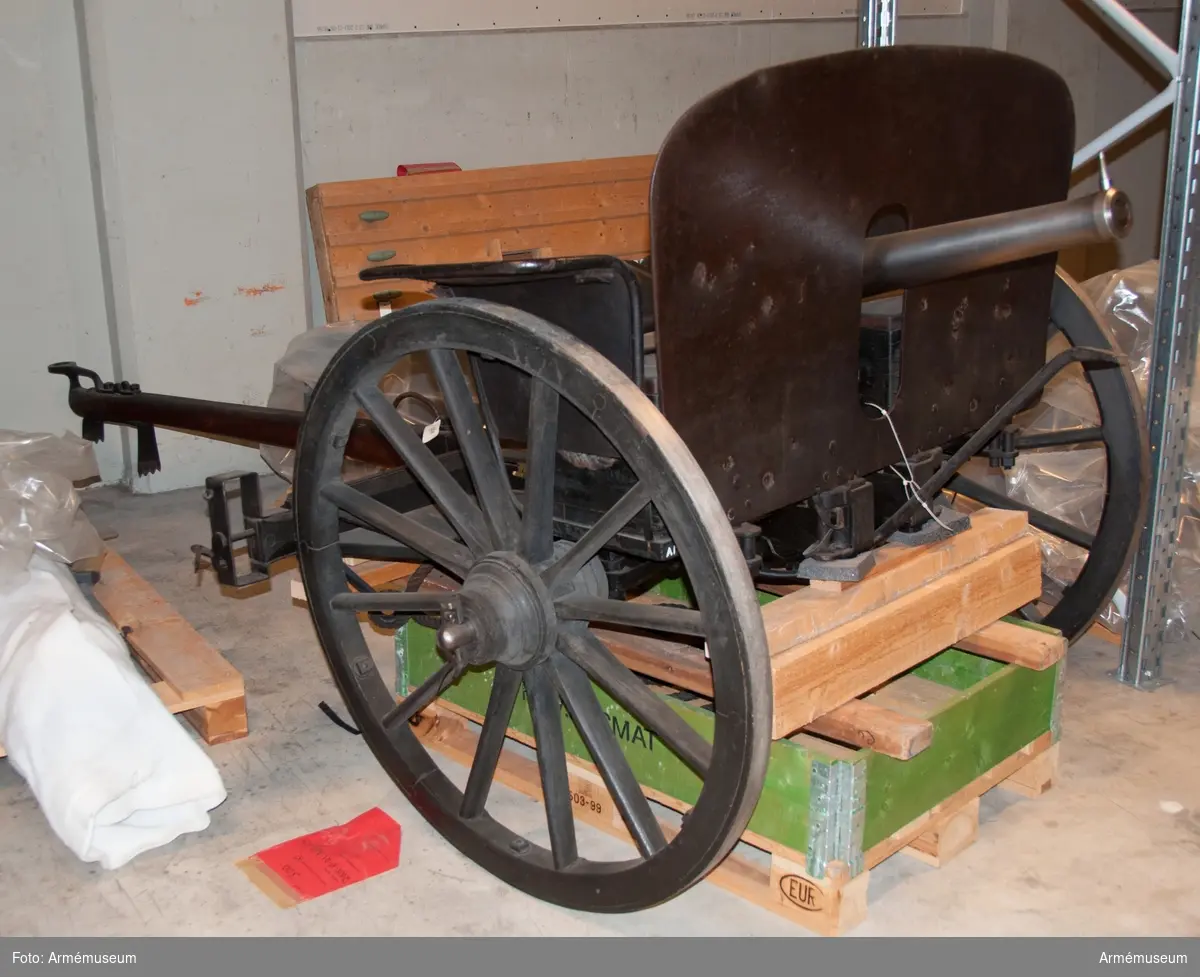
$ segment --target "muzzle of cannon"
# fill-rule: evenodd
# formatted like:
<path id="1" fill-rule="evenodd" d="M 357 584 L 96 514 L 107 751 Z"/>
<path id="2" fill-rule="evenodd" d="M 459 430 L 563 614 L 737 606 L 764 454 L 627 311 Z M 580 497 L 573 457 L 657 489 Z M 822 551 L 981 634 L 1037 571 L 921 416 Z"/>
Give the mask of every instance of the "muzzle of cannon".
<path id="1" fill-rule="evenodd" d="M 1132 226 L 1132 207 L 1126 194 L 1114 187 L 1076 200 L 869 238 L 865 242 L 863 268 L 865 297 L 900 289 L 913 288 L 1045 254 L 1125 238 Z"/>

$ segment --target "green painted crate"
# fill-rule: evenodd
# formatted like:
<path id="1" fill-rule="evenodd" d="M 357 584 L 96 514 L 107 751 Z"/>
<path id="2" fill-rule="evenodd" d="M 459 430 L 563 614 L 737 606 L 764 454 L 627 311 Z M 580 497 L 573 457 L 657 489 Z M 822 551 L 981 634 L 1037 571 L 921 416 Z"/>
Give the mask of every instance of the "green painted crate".
<path id="1" fill-rule="evenodd" d="M 748 829 L 805 857 L 808 874 L 821 879 L 829 862 L 843 861 L 854 875 L 864 870 L 864 853 L 1048 732 L 1057 740 L 1062 662 L 1040 672 L 950 649 L 924 663 L 910 673 L 953 691 L 928 718 L 934 726 L 933 744 L 913 758 L 901 761 L 864 748 L 857 750 L 803 735 L 773 742 L 765 785 Z M 690 805 L 697 799 L 702 782 L 646 729 L 599 687 L 594 687 L 639 783 Z M 397 691 L 417 685 L 443 664 L 435 649 L 433 632 L 409 621 L 396 637 Z M 482 717 L 492 687 L 491 669 L 469 672 L 442 699 Z M 692 726 L 711 740 L 714 717 L 704 701 L 664 695 L 665 700 Z M 562 712 L 567 752 L 590 763 L 589 755 L 564 707 Z M 523 688 L 509 727 L 531 737 L 532 726 Z"/>

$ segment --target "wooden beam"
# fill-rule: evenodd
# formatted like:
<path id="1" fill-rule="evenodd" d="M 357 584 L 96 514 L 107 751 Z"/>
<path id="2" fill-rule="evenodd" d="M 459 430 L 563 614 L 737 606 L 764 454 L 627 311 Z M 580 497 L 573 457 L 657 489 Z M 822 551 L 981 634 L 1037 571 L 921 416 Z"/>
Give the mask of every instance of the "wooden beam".
<path id="1" fill-rule="evenodd" d="M 702 650 L 680 643 L 601 628 L 592 628 L 592 633 L 604 643 L 630 670 L 668 685 L 712 699 L 713 694 L 711 667 Z"/>
<path id="2" fill-rule="evenodd" d="M 773 739 L 784 738 L 854 698 L 873 689 L 1040 596 L 1042 588 L 1041 555 L 1037 540 L 1030 536 L 1025 536 L 890 602 L 811 639 L 772 653 L 774 704 Z M 853 595 L 854 590 L 830 597 L 843 598 Z"/>
<path id="3" fill-rule="evenodd" d="M 1040 671 L 1048 668 L 1063 658 L 1067 649 L 1067 640 L 1060 634 L 1052 633 L 1006 621 L 997 621 L 974 634 L 957 642 L 956 648 L 984 657 Z"/>
<path id="4" fill-rule="evenodd" d="M 849 745 L 871 749 L 878 753 L 903 760 L 909 759 L 926 749 L 932 743 L 933 725 L 929 720 L 906 716 L 862 699 L 853 699 L 804 727 L 804 732 L 821 736 Z"/>
<path id="5" fill-rule="evenodd" d="M 890 544 L 876 551 L 876 565 L 862 581 L 842 591 L 830 591 L 806 586 L 764 606 L 762 614 L 770 648 L 775 653 L 822 634 L 884 606 L 959 568 L 966 566 L 1024 535 L 1028 526 L 1026 513 L 1003 510 L 986 510 L 971 516 L 971 528 L 946 540 L 919 548 Z"/>
<path id="6" fill-rule="evenodd" d="M 370 561 L 371 562 L 351 564 L 351 568 L 373 589 L 388 589 L 389 585 L 404 583 L 419 568 L 420 563 L 398 562 L 393 563 Z M 290 595 L 293 600 L 302 605 L 307 605 L 307 597 L 301 580 L 298 575 L 290 583 Z M 438 574 L 432 574 L 427 582 L 431 587 L 438 584 L 445 578 Z"/>
<path id="7" fill-rule="evenodd" d="M 1089 636 L 1094 637 L 1114 645 L 1120 646 L 1123 641 L 1123 634 L 1112 631 L 1102 623 L 1098 622 L 1091 626 L 1087 633 Z"/>
<path id="8" fill-rule="evenodd" d="M 865 700 L 911 718 L 927 719 L 936 715 L 948 706 L 950 702 L 961 698 L 963 692 L 908 672 L 871 693 Z"/>
<path id="9" fill-rule="evenodd" d="M 805 732 L 859 748 L 870 748 L 882 754 L 899 759 L 908 759 L 924 750 L 932 742 L 933 726 L 926 719 L 907 716 L 876 704 L 853 699 L 805 728 Z M 605 643 L 618 659 L 634 672 L 709 698 L 713 696 L 711 669 L 702 652 L 692 646 L 604 629 L 593 628 L 593 633 Z"/>

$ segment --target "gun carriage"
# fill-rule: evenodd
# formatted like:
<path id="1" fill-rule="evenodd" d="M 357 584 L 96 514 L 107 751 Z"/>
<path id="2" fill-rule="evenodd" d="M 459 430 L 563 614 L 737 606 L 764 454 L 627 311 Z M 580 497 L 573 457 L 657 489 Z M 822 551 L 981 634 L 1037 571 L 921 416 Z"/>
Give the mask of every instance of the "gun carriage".
<path id="1" fill-rule="evenodd" d="M 762 70 L 703 99 L 677 122 L 659 153 L 651 189 L 652 256 L 645 264 L 600 256 L 363 269 L 361 279 L 432 281 L 438 297 L 383 316 L 352 335 L 325 369 L 303 413 L 154 395 L 64 362 L 49 368 L 70 378 L 70 404 L 94 440 L 108 423 L 137 428 L 139 472 L 157 469 L 154 427 L 296 449 L 292 498 L 283 510 L 263 512 L 253 476 L 241 475 L 244 525 L 232 526 L 224 493 L 228 475 L 210 479 L 211 561 L 223 583 L 244 588 L 264 580 L 273 561 L 297 555 L 318 638 L 346 703 L 371 749 L 412 803 L 457 848 L 500 878 L 545 900 L 594 911 L 633 911 L 671 898 L 705 875 L 741 836 L 761 792 L 772 739 L 771 671 L 756 587 L 863 578 L 881 545 L 948 537 L 964 524 L 950 496 L 1027 511 L 1032 527 L 1088 551 L 1075 583 L 1023 612 L 1074 640 L 1089 627 L 1121 581 L 1142 523 L 1148 458 L 1140 403 L 1113 340 L 1078 287 L 1055 266 L 1059 250 L 1123 237 L 1131 223 L 1128 199 L 1115 188 L 1068 200 L 1074 125 L 1066 84 L 1038 64 L 995 51 L 903 48 L 844 53 Z M 1095 534 L 1014 501 L 967 472 L 973 463 L 1004 470 L 1020 452 L 1100 445 L 1106 453 L 1106 500 Z M 588 630 L 597 623 L 703 647 L 712 671 L 713 737 L 702 736 Z M 592 683 L 630 712 L 704 782 L 698 798 L 669 842 L 615 741 Z M 491 692 L 475 758 L 462 790 L 443 774 L 411 727 L 421 712 L 467 671 L 492 670 Z M 564 714 L 575 724 L 639 852 L 633 860 L 597 861 L 579 854 L 562 743 Z M 546 844 L 511 829 L 489 814 L 489 791 L 517 696 L 529 702 L 544 801 Z M 359 614 L 390 628 L 416 617 L 436 628 L 441 667 L 397 702 L 368 654 Z M 1022 431 L 1021 418 L 1052 378 L 1068 367 L 1085 375 L 1102 418 L 1098 426 L 1048 434 Z M 424 356 L 439 388 L 440 433 L 427 442 L 379 387 L 395 362 Z M 375 593 L 344 562 L 350 557 L 429 564 L 443 574 L 443 587 Z M 624 599 L 664 578 L 685 579 L 690 601 L 665 605 Z M 379 474 L 346 480 L 349 459 L 380 466 Z M 235 548 L 248 546 L 252 571 L 237 571 Z M 1047 361 L 1047 338 L 1058 333 L 1062 350 Z"/>

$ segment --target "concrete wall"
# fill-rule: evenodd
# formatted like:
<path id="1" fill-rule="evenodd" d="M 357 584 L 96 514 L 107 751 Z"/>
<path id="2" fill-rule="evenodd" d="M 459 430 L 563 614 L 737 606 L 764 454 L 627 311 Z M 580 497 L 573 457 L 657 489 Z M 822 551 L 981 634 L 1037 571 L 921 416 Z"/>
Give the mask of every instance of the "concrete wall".
<path id="1" fill-rule="evenodd" d="M 57 433 L 78 430 L 78 421 L 66 406 L 66 381 L 46 374 L 45 367 L 55 360 L 73 359 L 106 375 L 113 370 L 85 116 L 85 101 L 74 4 L 69 0 L 43 0 L 37 3 L 7 2 L 0 6 L 0 184 L 0 310 L 6 355 L 0 357 L 0 428 Z M 119 478 L 123 469 L 120 438 L 115 436 L 96 448 L 104 477 Z"/>
<path id="2" fill-rule="evenodd" d="M 1076 145 L 1081 147 L 1163 89 L 1163 77 L 1152 69 L 1079 0 L 1005 0 L 1008 6 L 1007 49 L 1041 61 L 1060 73 L 1071 88 L 1076 110 Z M 1158 121 L 1107 154 L 1114 183 L 1131 195 L 1136 225 L 1128 238 L 1116 247 L 1097 248 L 1063 257 L 1063 264 L 1078 277 L 1086 277 L 1116 267 L 1125 267 L 1158 255 L 1170 116 L 1167 112 Z M 1136 15 L 1172 47 L 1178 43 L 1179 8 L 1172 9 L 1135 9 Z M 1092 192 L 1098 185 L 1094 166 L 1077 175 L 1076 193 Z M 1132 8 L 1151 6 L 1131 3 Z"/>
<path id="3" fill-rule="evenodd" d="M 451 160 L 470 168 L 656 152 L 671 123 L 690 105 L 713 89 L 765 65 L 851 48 L 856 44 L 857 24 L 852 20 L 740 25 L 677 26 L 465 35 L 408 35 L 297 41 L 297 73 L 304 180 L 309 183 L 391 174 L 400 162 Z M 901 40 L 959 44 L 969 40 L 971 17 L 914 18 L 901 23 Z"/>
<path id="4" fill-rule="evenodd" d="M 115 325 L 124 377 L 159 392 L 251 404 L 265 404 L 275 360 L 307 323 L 301 196 L 298 175 L 290 61 L 290 35 L 286 3 L 232 0 L 125 0 L 85 5 L 115 306 Z M 136 482 L 135 489 L 155 491 L 201 483 L 207 475 L 233 467 L 260 467 L 255 450 L 160 431 L 163 473 Z"/>
<path id="5" fill-rule="evenodd" d="M 702 25 L 466 35 L 407 35 L 301 40 L 295 45 L 304 184 L 392 175 L 397 164 L 450 160 L 466 169 L 656 152 L 674 120 L 705 93 L 765 65 L 852 48 L 857 44 L 857 23 L 849 20 L 740 25 Z M 902 18 L 897 37 L 903 43 L 991 44 L 994 0 L 969 0 L 965 16 Z M 319 290 L 313 305 L 320 316 Z"/>
<path id="6" fill-rule="evenodd" d="M 230 0 L 127 0 L 108 4 L 41 0 L 0 5 L 0 224 L 5 239 L 0 279 L 7 354 L 0 361 L 0 428 L 78 430 L 78 421 L 66 407 L 65 382 L 43 372 L 51 360 L 74 359 L 108 377 L 137 381 L 158 392 L 262 404 L 269 390 L 273 362 L 308 321 L 287 3 L 281 0 L 248 4 Z M 254 450 L 160 431 L 163 473 L 134 483 L 137 490 L 162 490 L 201 483 L 207 474 L 233 467 L 262 467 Z M 120 430 L 112 429 L 97 453 L 107 480 L 128 474 Z"/>

